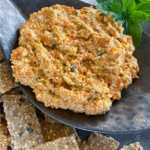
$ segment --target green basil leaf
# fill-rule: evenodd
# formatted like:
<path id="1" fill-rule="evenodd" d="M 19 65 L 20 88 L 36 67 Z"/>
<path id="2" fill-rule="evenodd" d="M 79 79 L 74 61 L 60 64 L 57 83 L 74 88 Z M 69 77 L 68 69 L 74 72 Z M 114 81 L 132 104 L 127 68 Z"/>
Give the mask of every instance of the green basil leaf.
<path id="1" fill-rule="evenodd" d="M 135 1 L 137 4 L 140 3 L 149 2 L 149 0 L 135 0 Z"/>
<path id="2" fill-rule="evenodd" d="M 135 0 L 136 4 L 137 4 L 141 2 L 139 0 Z"/>
<path id="3" fill-rule="evenodd" d="M 122 26 L 125 22 L 125 20 L 123 16 L 124 16 L 124 12 L 122 13 L 116 14 L 113 19 L 113 21 L 115 21 L 122 24 Z"/>
<path id="4" fill-rule="evenodd" d="M 150 15 L 150 10 L 144 10 L 146 11 L 142 11 Z"/>
<path id="5" fill-rule="evenodd" d="M 146 11 L 150 11 L 150 2 L 144 2 L 146 3 L 141 3 L 137 4 L 135 10 L 140 11 L 144 11 L 142 12 Z"/>
<path id="6" fill-rule="evenodd" d="M 141 23 L 146 22 L 150 20 L 150 15 L 144 12 L 140 11 L 133 11 L 130 16 L 131 21 L 133 21 L 135 23 Z"/>
<path id="7" fill-rule="evenodd" d="M 140 45 L 141 41 L 142 32 L 142 28 L 140 24 L 133 24 L 132 22 L 128 22 L 128 30 L 127 34 L 131 36 L 132 36 L 132 38 L 134 45 L 136 49 L 137 50 Z"/>
<path id="8" fill-rule="evenodd" d="M 104 14 L 109 14 L 109 13 L 113 15 L 117 14 L 121 12 L 123 12 L 122 4 L 120 0 L 110 0 L 108 1 L 104 1 L 98 4 L 96 7 L 101 10 Z"/>
<path id="9" fill-rule="evenodd" d="M 135 0 L 130 0 L 130 2 L 128 8 L 129 13 L 130 13 L 135 9 L 136 5 Z"/>
<path id="10" fill-rule="evenodd" d="M 126 20 L 124 24 L 123 23 L 124 31 L 124 32 L 122 33 L 127 34 L 128 30 L 128 22 Z"/>
<path id="11" fill-rule="evenodd" d="M 130 0 L 122 0 L 122 4 L 123 4 L 124 11 L 126 11 L 130 4 Z"/>
<path id="12" fill-rule="evenodd" d="M 107 2 L 108 1 L 110 3 L 114 1 L 115 0 L 95 0 L 98 2 L 96 3 L 100 3 L 99 4 L 103 2 Z M 116 1 L 121 1 L 119 0 L 118 0 Z"/>
<path id="13" fill-rule="evenodd" d="M 121 1 L 119 0 L 113 0 L 111 3 L 113 10 L 116 14 L 123 12 L 123 7 L 121 6 L 123 6 Z"/>
<path id="14" fill-rule="evenodd" d="M 116 14 L 113 19 L 113 21 L 115 21 L 123 18 L 122 13 L 118 13 L 120 14 Z"/>
<path id="15" fill-rule="evenodd" d="M 122 0 L 122 4 L 123 4 L 124 11 L 126 11 L 126 10 L 130 12 L 134 9 L 136 5 L 135 0 Z"/>
<path id="16" fill-rule="evenodd" d="M 98 4 L 99 3 L 101 3 L 104 2 L 109 0 L 96 0 Z"/>
<path id="17" fill-rule="evenodd" d="M 115 16 L 116 15 L 113 9 L 111 4 L 109 3 L 111 2 L 106 1 L 104 2 L 103 2 L 97 5 L 96 7 L 101 10 L 104 14 L 111 14 Z"/>
<path id="18" fill-rule="evenodd" d="M 128 11 L 126 11 L 122 13 L 122 19 L 127 20 L 129 19 L 130 13 L 129 15 Z"/>
<path id="19" fill-rule="evenodd" d="M 101 2 L 103 3 L 99 3 L 96 7 L 101 10 L 104 14 L 108 14 L 108 4 L 107 3 L 109 2 Z"/>
<path id="20" fill-rule="evenodd" d="M 125 21 L 124 19 L 120 19 L 116 20 L 116 22 L 123 24 L 122 25 L 126 22 Z"/>

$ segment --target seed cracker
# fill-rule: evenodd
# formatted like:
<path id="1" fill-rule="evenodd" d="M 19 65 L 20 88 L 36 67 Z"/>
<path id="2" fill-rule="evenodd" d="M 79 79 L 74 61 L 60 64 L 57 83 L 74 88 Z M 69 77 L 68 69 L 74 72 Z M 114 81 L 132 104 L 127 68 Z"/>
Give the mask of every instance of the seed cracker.
<path id="1" fill-rule="evenodd" d="M 0 48 L 0 60 L 1 62 L 4 58 L 3 54 Z"/>
<path id="2" fill-rule="evenodd" d="M 13 88 L 15 83 L 10 71 L 9 70 L 9 69 L 5 61 L 1 63 L 0 64 L 0 93 L 6 93 L 4 92 L 11 90 L 9 89 Z"/>
<path id="3" fill-rule="evenodd" d="M 4 94 L 0 93 L 0 105 L 2 103 L 2 99 L 1 98 L 3 95 Z"/>
<path id="4" fill-rule="evenodd" d="M 69 136 L 73 134 L 74 134 L 76 138 L 76 140 L 79 146 L 81 144 L 81 140 L 78 135 L 75 129 L 76 128 L 70 127 L 69 128 L 68 134 Z"/>
<path id="5" fill-rule="evenodd" d="M 44 113 L 45 119 L 46 121 L 52 124 L 58 123 L 61 124 L 61 123 L 52 118 L 45 114 Z"/>
<path id="6" fill-rule="evenodd" d="M 10 138 L 10 134 L 9 136 L 8 130 L 6 126 L 2 124 L 0 124 L 0 150 L 7 150 L 7 145 L 8 147 L 11 143 Z"/>
<path id="7" fill-rule="evenodd" d="M 97 133 L 92 133 L 94 134 L 91 134 L 87 141 L 83 141 L 81 145 L 81 150 L 116 150 L 118 148 L 119 144 L 119 142 L 118 142 L 111 137 L 108 138 L 102 135 Z"/>
<path id="8" fill-rule="evenodd" d="M 15 85 L 16 87 L 13 88 L 6 93 L 7 95 L 11 95 L 18 94 L 22 95 L 23 93 L 20 88 Z"/>
<path id="9" fill-rule="evenodd" d="M 9 95 L 16 94 L 23 94 L 23 93 L 19 87 L 18 88 L 16 84 L 14 87 L 5 93 L 4 94 L 0 93 L 0 104 L 2 102 L 2 98 L 1 97 L 5 94 Z"/>
<path id="10" fill-rule="evenodd" d="M 3 99 L 4 107 L 4 111 L 6 114 L 6 118 L 8 126 L 8 129 L 12 138 L 12 142 L 14 145 L 14 149 L 18 150 L 20 149 L 25 150 L 29 150 L 29 149 L 39 145 L 43 143 L 43 135 L 42 137 L 40 126 L 37 118 L 36 115 L 34 107 L 27 99 L 20 95 L 5 95 L 1 98 Z"/>
<path id="11" fill-rule="evenodd" d="M 63 124 L 53 124 L 49 123 L 44 120 L 42 121 L 40 121 L 41 128 L 42 134 L 44 138 L 45 142 L 50 141 L 56 140 L 56 139 L 68 136 L 69 128 L 69 127 Z"/>
<path id="12" fill-rule="evenodd" d="M 36 107 L 36 113 L 40 123 L 41 127 L 42 133 L 44 136 L 45 141 L 48 142 L 46 141 L 51 141 L 61 137 L 73 135 L 71 134 L 74 134 L 79 145 L 81 142 L 81 141 L 75 129 L 75 128 L 64 125 L 61 123 L 53 119 L 38 109 Z"/>
<path id="13" fill-rule="evenodd" d="M 0 98 L 1 98 L 3 94 L 1 92 L 0 94 Z M 1 99 L 0 101 L 1 103 Z"/>
<path id="14" fill-rule="evenodd" d="M 79 148 L 76 141 L 75 136 L 76 135 L 70 135 L 72 136 L 57 139 L 57 140 L 50 142 L 48 142 L 37 147 L 32 149 L 33 150 L 79 150 Z"/>
<path id="15" fill-rule="evenodd" d="M 125 146 L 124 144 L 123 148 L 119 149 L 122 150 L 143 150 L 143 148 L 140 144 L 139 142 L 135 142 L 137 143 L 133 143 L 128 146 Z"/>
<path id="16" fill-rule="evenodd" d="M 2 121 L 3 116 L 4 115 L 0 113 L 0 123 L 2 122 L 1 119 Z"/>
<path id="17" fill-rule="evenodd" d="M 58 123 L 61 124 L 61 122 L 59 122 L 52 118 L 47 115 L 38 109 L 36 107 L 36 111 L 39 121 L 43 120 L 43 117 L 45 121 L 52 124 Z"/>

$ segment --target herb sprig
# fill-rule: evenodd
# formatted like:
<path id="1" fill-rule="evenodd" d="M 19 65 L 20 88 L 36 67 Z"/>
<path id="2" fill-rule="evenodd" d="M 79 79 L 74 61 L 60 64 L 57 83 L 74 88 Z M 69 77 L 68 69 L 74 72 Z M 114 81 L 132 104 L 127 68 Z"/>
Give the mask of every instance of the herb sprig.
<path id="1" fill-rule="evenodd" d="M 141 23 L 150 21 L 150 1 L 148 0 L 97 0 L 98 4 L 96 7 L 101 10 L 104 14 L 110 14 L 114 16 L 113 21 L 115 21 L 121 23 L 125 29 L 124 31 L 124 35 L 125 34 L 132 36 L 132 38 L 134 45 L 137 51 L 141 41 L 142 32 L 142 28 L 140 24 Z"/>

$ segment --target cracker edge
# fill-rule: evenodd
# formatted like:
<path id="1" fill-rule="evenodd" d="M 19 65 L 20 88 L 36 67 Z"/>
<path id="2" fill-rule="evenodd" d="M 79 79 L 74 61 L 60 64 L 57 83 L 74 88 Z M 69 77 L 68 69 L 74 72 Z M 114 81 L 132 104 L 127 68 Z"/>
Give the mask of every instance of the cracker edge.
<path id="1" fill-rule="evenodd" d="M 6 117 L 8 125 L 8 129 L 12 138 L 12 143 L 14 144 L 14 148 L 18 149 L 22 148 L 23 150 L 24 148 L 27 149 L 29 148 L 28 143 L 23 143 L 23 145 L 21 145 L 21 140 L 20 142 L 20 146 L 16 145 L 18 144 L 18 139 L 17 141 L 18 137 L 20 140 L 20 137 L 18 136 L 19 130 L 17 134 L 16 131 L 12 131 L 17 127 L 13 127 L 16 125 L 12 122 L 14 122 L 14 117 L 12 121 L 11 120 L 11 113 L 13 113 L 13 108 L 11 112 L 7 111 L 7 107 L 8 107 L 13 104 L 15 104 L 14 98 L 18 99 L 16 100 L 19 108 L 18 100 L 19 102 L 19 98 L 25 98 L 24 96 L 20 95 L 5 95 L 1 98 L 3 99 L 4 107 L 4 112 L 6 113 Z M 41 142 L 39 143 L 37 142 L 39 141 L 34 141 L 35 138 L 34 137 L 33 142 L 31 145 L 31 142 L 29 142 L 31 146 L 36 146 L 43 143 L 44 142 L 42 134 L 37 134 L 39 138 L 41 137 Z M 41 133 L 41 129 L 38 121 L 38 118 L 36 117 L 36 113 L 35 112 L 35 117 L 37 118 L 37 120 L 36 122 L 34 117 L 34 122 L 38 123 L 39 129 L 38 129 Z M 26 100 L 27 104 L 23 107 L 29 111 L 27 106 L 29 104 L 30 104 L 26 98 Z M 26 136 L 30 135 L 26 133 L 24 128 L 23 132 L 27 134 L 24 135 Z M 24 122 L 28 121 L 27 119 L 23 121 L 23 125 L 24 127 Z M 35 108 L 31 105 L 31 106 L 29 105 L 29 107 L 31 107 Z M 19 114 L 18 111 L 16 117 Z M 30 141 L 30 136 L 28 140 Z M 16 108 L 17 108 L 17 106 L 13 107 Z M 22 109 L 18 109 L 19 111 Z M 20 116 L 19 116 L 19 117 L 23 118 Z M 11 101 L 12 103 L 9 102 Z M 35 136 L 36 136 L 36 134 L 34 135 Z M 22 137 L 25 138 L 27 137 Z M 27 112 L 29 113 L 31 112 Z M 34 116 L 34 113 L 33 114 Z M 26 139 L 25 140 L 26 142 Z M 34 143 L 35 142 L 35 145 Z"/>

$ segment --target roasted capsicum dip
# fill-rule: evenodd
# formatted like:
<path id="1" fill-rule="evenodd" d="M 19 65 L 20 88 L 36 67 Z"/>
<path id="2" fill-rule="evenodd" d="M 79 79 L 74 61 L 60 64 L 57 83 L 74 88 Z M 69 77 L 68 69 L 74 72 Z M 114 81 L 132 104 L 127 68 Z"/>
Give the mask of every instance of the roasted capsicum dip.
<path id="1" fill-rule="evenodd" d="M 42 8 L 41 11 L 31 14 L 29 20 L 20 26 L 19 47 L 12 51 L 11 58 L 13 73 L 16 82 L 20 82 L 22 84 L 30 86 L 35 94 L 37 99 L 45 104 L 46 107 L 69 109 L 75 112 L 85 113 L 87 115 L 103 114 L 110 110 L 113 100 L 119 100 L 121 97 L 121 92 L 123 88 L 127 88 L 129 84 L 131 84 L 133 78 L 138 78 L 137 73 L 139 69 L 136 58 L 132 55 L 135 49 L 132 41 L 132 37 L 123 34 L 124 29 L 120 23 L 112 21 L 113 16 L 109 15 L 104 15 L 99 9 L 95 9 L 92 7 L 84 7 L 79 10 L 62 5 L 53 5 L 55 6 Z"/>

